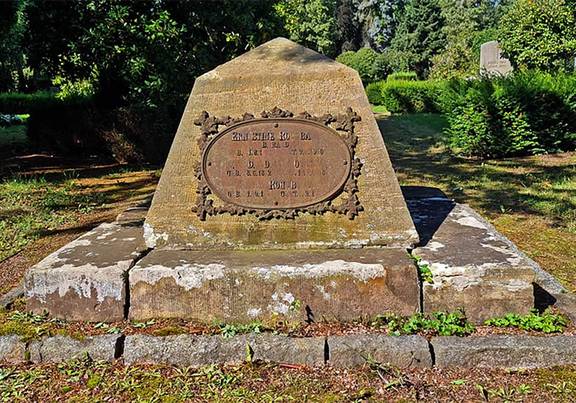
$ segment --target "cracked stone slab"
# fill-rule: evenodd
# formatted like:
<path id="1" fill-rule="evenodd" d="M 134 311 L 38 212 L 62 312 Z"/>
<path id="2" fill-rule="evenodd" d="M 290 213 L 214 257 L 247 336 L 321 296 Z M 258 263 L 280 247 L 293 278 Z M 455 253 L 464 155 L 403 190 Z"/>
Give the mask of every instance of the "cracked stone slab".
<path id="1" fill-rule="evenodd" d="M 0 336 L 0 362 L 17 363 L 25 362 L 25 356 L 26 346 L 24 342 L 20 341 L 20 337 L 16 335 L 8 335 L 6 336 Z"/>
<path id="2" fill-rule="evenodd" d="M 55 363 L 67 361 L 74 359 L 83 358 L 86 354 L 92 359 L 98 361 L 106 361 L 110 362 L 115 359 L 116 345 L 120 336 L 116 335 L 103 335 L 99 336 L 87 337 L 82 340 L 78 340 L 67 336 L 54 336 L 31 342 L 29 347 L 30 355 L 30 360 L 35 363 Z"/>
<path id="3" fill-rule="evenodd" d="M 469 337 L 437 337 L 432 339 L 431 343 L 435 356 L 435 365 L 440 368 L 451 367 L 484 368 L 496 368 L 527 369 L 576 364 L 576 336 L 548 336 L 544 337 L 517 335 L 491 335 L 493 336 Z"/>
<path id="4" fill-rule="evenodd" d="M 125 274 L 146 249 L 143 239 L 143 229 L 137 226 L 125 226 L 114 223 L 105 223 L 88 232 L 50 255 L 28 270 L 25 277 L 25 295 L 27 299 L 27 310 L 39 313 L 46 311 L 52 316 L 69 320 L 100 321 L 113 321 L 122 320 L 124 316 L 125 294 Z"/>
<path id="5" fill-rule="evenodd" d="M 455 203 L 448 199 L 440 197 L 429 197 L 407 201 L 412 210 L 417 212 L 414 219 L 429 220 L 440 211 L 445 214 L 427 245 L 414 249 L 413 255 L 420 257 L 423 264 L 427 264 L 432 273 L 433 283 L 423 283 L 423 307 L 425 312 L 449 311 L 462 307 L 471 321 L 478 323 L 490 318 L 512 312 L 521 314 L 526 313 L 535 305 L 533 284 L 536 279 L 534 263 L 523 254 L 506 238 L 495 230 L 491 225 L 468 206 Z"/>
<path id="6" fill-rule="evenodd" d="M 159 363 L 180 366 L 191 366 L 196 367 L 213 364 L 238 364 L 244 362 L 251 356 L 251 360 L 261 360 L 270 362 L 299 364 L 313 366 L 324 364 L 324 344 L 326 340 L 322 337 L 300 338 L 293 338 L 285 336 L 266 334 L 256 335 L 242 335 L 227 339 L 220 336 L 200 336 L 183 334 L 182 335 L 158 337 L 146 335 L 130 335 L 126 337 L 123 357 L 126 364 Z"/>
<path id="7" fill-rule="evenodd" d="M 210 323 L 214 321 L 241 322 L 276 320 L 283 317 L 306 320 L 323 319 L 348 320 L 390 312 L 409 316 L 419 310 L 419 288 L 415 266 L 404 249 L 373 249 L 300 251 L 220 251 L 216 252 L 154 250 L 129 271 L 131 305 L 129 317 L 134 320 L 143 320 L 151 318 L 187 318 Z"/>
<path id="8" fill-rule="evenodd" d="M 329 362 L 331 366 L 338 367 L 354 367 L 363 365 L 369 360 L 373 360 L 380 363 L 402 368 L 415 367 L 432 367 L 432 359 L 428 343 L 426 339 L 420 336 L 413 335 L 409 336 L 391 336 L 376 334 L 360 334 L 357 335 L 332 336 L 328 338 L 329 354 Z"/>

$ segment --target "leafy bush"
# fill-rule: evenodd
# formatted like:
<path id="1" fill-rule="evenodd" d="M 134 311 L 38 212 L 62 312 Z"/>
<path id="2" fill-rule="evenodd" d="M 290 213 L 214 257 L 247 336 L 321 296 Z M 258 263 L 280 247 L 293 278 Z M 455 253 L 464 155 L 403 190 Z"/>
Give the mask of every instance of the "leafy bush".
<path id="1" fill-rule="evenodd" d="M 562 332 L 569 322 L 561 315 L 553 313 L 547 310 L 541 314 L 535 309 L 526 315 L 520 315 L 511 313 L 501 317 L 486 320 L 484 325 L 500 327 L 509 327 L 518 328 L 524 330 L 529 330 L 540 331 L 546 333 L 551 333 Z"/>
<path id="2" fill-rule="evenodd" d="M 438 101 L 445 83 L 441 81 L 411 81 L 393 80 L 389 81 L 376 83 L 380 89 L 380 93 L 379 97 L 372 94 L 373 101 L 380 101 L 386 108 L 389 112 L 396 113 L 431 112 L 433 113 L 441 111 L 441 106 Z M 372 86 L 371 90 L 374 94 L 375 90 Z"/>
<path id="3" fill-rule="evenodd" d="M 416 72 L 395 72 L 397 73 L 392 73 L 388 75 L 386 80 L 389 82 L 392 81 L 417 81 L 418 79 Z"/>
<path id="4" fill-rule="evenodd" d="M 507 77 L 473 80 L 452 80 L 442 91 L 439 101 L 450 125 L 446 131 L 448 141 L 451 147 L 462 153 L 485 158 L 567 151 L 576 148 L 576 75 L 557 74 L 553 75 L 537 72 L 515 73 Z"/>
<path id="5" fill-rule="evenodd" d="M 336 58 L 337 61 L 350 67 L 358 71 L 360 77 L 364 83 L 370 83 L 379 80 L 384 79 L 389 72 L 390 71 L 388 65 L 383 59 L 381 54 L 379 54 L 370 48 L 362 48 L 356 52 L 352 51 L 348 51 L 343 53 Z"/>
<path id="6" fill-rule="evenodd" d="M 4 93 L 0 93 L 0 113 L 9 114 L 29 113 L 29 112 L 51 106 L 58 103 L 59 101 L 52 92 L 45 91 L 42 91 L 34 93 L 18 93 L 12 92 Z"/>
<path id="7" fill-rule="evenodd" d="M 375 82 L 373 83 L 369 83 L 366 87 L 365 89 L 369 102 L 374 105 L 383 105 L 383 101 L 381 93 L 381 86 L 382 82 Z"/>

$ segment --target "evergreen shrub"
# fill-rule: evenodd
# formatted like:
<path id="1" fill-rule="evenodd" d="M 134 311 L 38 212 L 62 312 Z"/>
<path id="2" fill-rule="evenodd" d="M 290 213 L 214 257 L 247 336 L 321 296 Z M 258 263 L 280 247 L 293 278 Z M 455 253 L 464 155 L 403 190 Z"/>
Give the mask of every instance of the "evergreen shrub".
<path id="1" fill-rule="evenodd" d="M 366 88 L 371 103 L 384 106 L 391 113 L 440 112 L 446 115 L 448 125 L 445 133 L 447 142 L 457 153 L 484 158 L 491 158 L 571 151 L 576 149 L 576 74 L 559 73 L 553 74 L 535 71 L 515 73 L 504 77 L 469 79 L 453 79 L 449 81 L 380 81 Z"/>
<path id="2" fill-rule="evenodd" d="M 484 158 L 496 158 L 500 157 L 558 152 L 576 149 L 576 75 L 560 74 L 553 75 L 540 72 L 520 72 L 507 77 L 489 78 L 474 80 L 452 80 L 444 87 L 440 102 L 448 122 L 446 133 L 449 145 L 461 153 Z"/>

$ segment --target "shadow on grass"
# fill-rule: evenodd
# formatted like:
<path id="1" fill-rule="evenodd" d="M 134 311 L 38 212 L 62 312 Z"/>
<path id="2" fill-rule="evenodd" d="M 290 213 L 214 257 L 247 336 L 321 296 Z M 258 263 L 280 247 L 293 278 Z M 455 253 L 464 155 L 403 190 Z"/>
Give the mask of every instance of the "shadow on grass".
<path id="1" fill-rule="evenodd" d="M 437 115 L 429 114 L 392 116 L 380 119 L 378 123 L 401 184 L 429 184 L 441 188 L 448 196 L 462 203 L 468 203 L 490 215 L 506 212 L 541 215 L 553 220 L 556 225 L 574 227 L 576 219 L 576 155 L 570 154 L 551 156 L 516 158 L 497 161 L 483 161 L 453 156 L 442 144 L 442 135 L 443 119 Z"/>

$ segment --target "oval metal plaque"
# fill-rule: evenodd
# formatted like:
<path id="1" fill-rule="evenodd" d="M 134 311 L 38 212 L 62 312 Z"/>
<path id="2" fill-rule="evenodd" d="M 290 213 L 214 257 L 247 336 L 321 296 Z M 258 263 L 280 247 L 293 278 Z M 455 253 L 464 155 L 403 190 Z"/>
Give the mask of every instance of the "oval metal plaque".
<path id="1" fill-rule="evenodd" d="M 226 202 L 248 208 L 261 209 L 284 209 L 299 208 L 313 205 L 329 199 L 341 192 L 349 176 L 352 158 L 348 145 L 333 129 L 315 122 L 301 119 L 284 119 L 256 119 L 243 122 L 230 127 L 215 137 L 204 150 L 201 167 L 204 177 L 211 191 L 221 199 Z"/>

